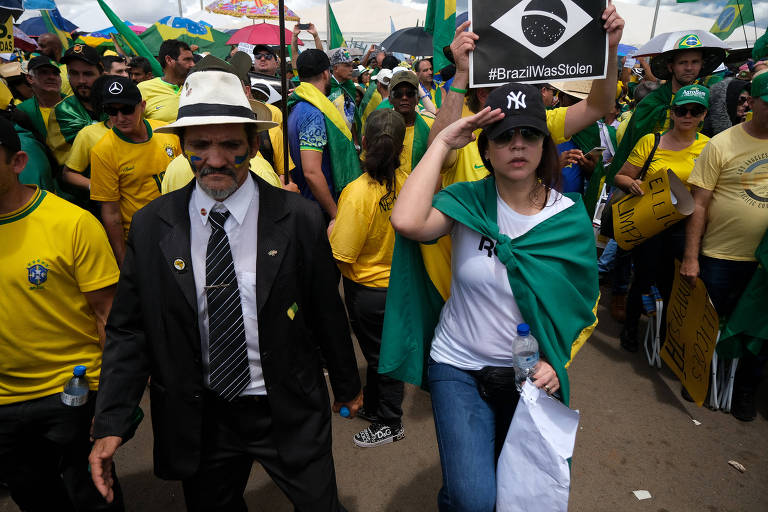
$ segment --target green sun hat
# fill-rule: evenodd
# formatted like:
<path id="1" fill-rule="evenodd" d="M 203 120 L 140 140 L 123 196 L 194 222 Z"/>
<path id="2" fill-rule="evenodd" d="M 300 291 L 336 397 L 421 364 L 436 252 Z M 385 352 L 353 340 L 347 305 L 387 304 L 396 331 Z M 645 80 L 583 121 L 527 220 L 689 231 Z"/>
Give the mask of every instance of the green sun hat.
<path id="1" fill-rule="evenodd" d="M 694 103 L 699 104 L 709 109 L 709 88 L 695 84 L 686 86 L 679 89 L 672 100 L 672 105 L 676 106 L 681 105 Z"/>

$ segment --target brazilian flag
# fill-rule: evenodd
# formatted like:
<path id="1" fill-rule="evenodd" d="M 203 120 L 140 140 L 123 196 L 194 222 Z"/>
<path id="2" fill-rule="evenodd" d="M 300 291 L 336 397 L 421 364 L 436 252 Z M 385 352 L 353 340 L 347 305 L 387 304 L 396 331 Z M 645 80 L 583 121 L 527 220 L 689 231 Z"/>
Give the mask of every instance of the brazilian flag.
<path id="1" fill-rule="evenodd" d="M 427 10 L 425 21 L 424 30 L 433 35 L 433 65 L 436 73 L 452 63 L 445 56 L 443 52 L 443 48 L 451 44 L 456 30 L 455 24 L 456 14 L 456 0 L 429 0 Z"/>
<path id="2" fill-rule="evenodd" d="M 727 39 L 734 31 L 735 29 L 752 21 L 755 19 L 751 0 L 728 0 L 717 20 L 710 30 L 711 33 L 723 40 Z"/>

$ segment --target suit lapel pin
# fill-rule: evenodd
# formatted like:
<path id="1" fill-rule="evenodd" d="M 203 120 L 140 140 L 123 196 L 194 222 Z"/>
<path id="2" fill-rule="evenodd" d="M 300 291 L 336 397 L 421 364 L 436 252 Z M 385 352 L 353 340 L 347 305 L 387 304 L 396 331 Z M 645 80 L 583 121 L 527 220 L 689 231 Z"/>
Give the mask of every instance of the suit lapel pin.
<path id="1" fill-rule="evenodd" d="M 273 257 L 277 255 L 278 253 L 278 251 L 274 249 L 268 251 L 268 255 Z"/>
<path id="2" fill-rule="evenodd" d="M 180 273 L 185 271 L 186 269 L 186 262 L 181 258 L 177 258 L 173 260 L 173 265 L 176 270 L 176 271 Z"/>

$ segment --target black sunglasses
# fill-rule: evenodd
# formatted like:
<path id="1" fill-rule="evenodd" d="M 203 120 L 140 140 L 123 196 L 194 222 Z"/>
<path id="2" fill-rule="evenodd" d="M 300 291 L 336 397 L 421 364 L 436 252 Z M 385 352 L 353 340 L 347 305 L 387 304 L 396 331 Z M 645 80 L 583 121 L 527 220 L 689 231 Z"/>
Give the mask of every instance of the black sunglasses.
<path id="1" fill-rule="evenodd" d="M 129 115 L 134 113 L 136 105 L 126 105 L 119 108 L 111 105 L 104 105 L 102 109 L 107 116 L 117 116 L 118 112 L 124 115 Z"/>
<path id="2" fill-rule="evenodd" d="M 538 142 L 539 140 L 543 139 L 545 134 L 533 128 L 525 127 L 520 127 L 518 128 L 513 128 L 506 131 L 491 140 L 495 146 L 506 146 L 512 141 L 518 131 L 525 142 L 530 143 Z"/>
<path id="3" fill-rule="evenodd" d="M 256 60 L 266 59 L 267 60 L 272 60 L 274 57 L 274 55 L 267 53 L 258 53 L 253 55 Z"/>
<path id="4" fill-rule="evenodd" d="M 690 107 L 686 105 L 673 106 L 672 110 L 675 115 L 679 117 L 685 117 L 689 112 L 693 117 L 697 117 L 703 114 L 707 111 L 707 108 L 701 105 L 694 105 Z"/>
<path id="5" fill-rule="evenodd" d="M 405 88 L 401 89 L 397 89 L 390 94 L 395 99 L 399 99 L 405 96 L 409 98 L 414 98 L 416 95 L 416 90 L 411 88 L 406 89 Z"/>

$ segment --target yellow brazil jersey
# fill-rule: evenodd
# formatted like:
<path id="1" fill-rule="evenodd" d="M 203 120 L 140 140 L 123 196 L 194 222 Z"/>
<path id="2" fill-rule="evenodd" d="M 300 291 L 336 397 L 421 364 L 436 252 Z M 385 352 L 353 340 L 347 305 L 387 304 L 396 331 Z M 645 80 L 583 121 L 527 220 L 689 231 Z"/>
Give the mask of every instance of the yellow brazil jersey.
<path id="1" fill-rule="evenodd" d="M 273 149 L 274 161 L 274 171 L 281 175 L 285 174 L 286 166 L 285 167 L 282 123 L 283 119 L 282 112 L 279 108 L 269 104 L 265 104 L 269 109 L 272 115 L 272 121 L 279 125 L 269 129 L 268 134 Z M 288 170 L 295 168 L 289 153 L 288 158 Z"/>
<path id="2" fill-rule="evenodd" d="M 144 115 L 145 119 L 158 120 L 167 123 L 175 122 L 177 116 L 179 105 L 179 99 L 181 88 L 179 86 L 163 81 L 161 76 L 138 83 L 138 87 L 146 104 Z"/>
<path id="3" fill-rule="evenodd" d="M 646 179 L 650 178 L 653 174 L 671 169 L 682 182 L 687 183 L 695 162 L 710 139 L 702 134 L 696 134 L 696 140 L 687 148 L 677 151 L 657 148 L 647 173 Z M 639 140 L 628 157 L 627 162 L 640 168 L 644 166 L 648 156 L 653 148 L 655 138 L 653 134 L 647 134 Z"/>
<path id="4" fill-rule="evenodd" d="M 163 177 L 161 190 L 162 194 L 166 194 L 184 187 L 194 178 L 194 175 L 190 163 L 184 155 L 180 155 L 169 164 Z M 273 186 L 281 189 L 282 185 L 279 177 L 268 162 L 264 158 L 257 154 L 250 162 L 250 171 L 257 175 Z"/>
<path id="5" fill-rule="evenodd" d="M 139 143 L 131 142 L 113 127 L 91 150 L 91 183 L 90 198 L 95 201 L 110 202 L 119 202 L 124 231 L 126 236 L 134 213 L 155 198 L 160 196 L 162 180 L 168 165 L 180 152 L 179 138 L 174 134 L 154 133 L 153 129 L 166 123 L 145 120 L 149 137 L 147 141 Z"/>
<path id="6" fill-rule="evenodd" d="M 489 172 L 482 161 L 476 139 L 457 151 L 452 161 L 448 161 L 442 171 L 442 184 L 444 188 L 454 183 L 466 181 L 476 181 L 484 178 Z M 565 134 L 565 120 L 567 107 L 546 110 L 547 127 L 555 144 L 559 144 L 566 141 Z M 462 117 L 473 115 L 465 103 Z M 476 130 L 474 134 L 477 139 L 482 130 Z"/>
<path id="7" fill-rule="evenodd" d="M 415 132 L 415 124 L 406 127 L 405 135 L 403 143 L 403 148 L 400 159 L 400 164 L 402 169 L 409 174 L 412 172 L 412 157 Z M 434 123 L 435 119 L 431 114 L 425 114 L 417 113 L 426 123 L 431 128 Z"/>
<path id="8" fill-rule="evenodd" d="M 0 240 L 10 241 L 0 253 L 0 285 L 4 306 L 0 308 L 0 405 L 29 400 L 58 393 L 71 376 L 75 365 L 87 366 L 86 378 L 91 389 L 97 389 L 101 362 L 101 351 L 95 317 L 84 295 L 112 285 L 118 281 L 119 271 L 103 227 L 90 213 L 50 193 L 37 189 L 29 202 L 17 210 L 0 216 Z"/>
<path id="9" fill-rule="evenodd" d="M 407 176 L 402 167 L 395 172 L 395 190 L 391 191 L 365 173 L 344 188 L 338 202 L 338 210 L 330 240 L 333 256 L 337 261 L 342 274 L 349 279 L 365 286 L 377 288 L 384 288 L 388 287 L 395 236 L 390 220 L 391 212 L 400 189 Z"/>
<path id="10" fill-rule="evenodd" d="M 87 174 L 90 169 L 90 153 L 92 149 L 110 130 L 103 121 L 84 128 L 78 133 L 73 142 L 72 147 L 65 164 L 68 168 L 79 173 Z"/>

